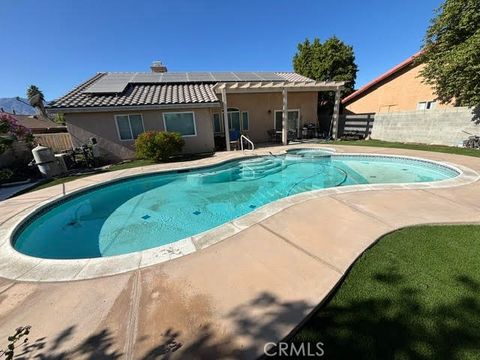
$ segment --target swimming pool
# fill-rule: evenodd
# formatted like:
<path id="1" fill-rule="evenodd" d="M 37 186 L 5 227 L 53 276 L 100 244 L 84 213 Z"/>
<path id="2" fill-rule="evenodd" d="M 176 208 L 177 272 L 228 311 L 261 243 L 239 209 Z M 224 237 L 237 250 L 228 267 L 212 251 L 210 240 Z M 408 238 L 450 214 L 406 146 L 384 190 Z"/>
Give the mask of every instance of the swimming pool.
<path id="1" fill-rule="evenodd" d="M 282 198 L 312 190 L 361 184 L 400 183 L 428 182 L 449 179 L 460 175 L 457 170 L 440 164 L 422 160 L 390 156 L 335 154 L 318 150 L 296 149 L 279 156 L 265 156 L 233 161 L 200 169 L 188 169 L 134 177 L 103 185 L 71 195 L 42 209 L 27 219 L 15 232 L 12 240 L 14 248 L 19 252 L 35 257 L 51 259 L 79 259 L 105 257 L 134 252 L 166 245 L 211 229 L 255 210 L 262 206 Z"/>

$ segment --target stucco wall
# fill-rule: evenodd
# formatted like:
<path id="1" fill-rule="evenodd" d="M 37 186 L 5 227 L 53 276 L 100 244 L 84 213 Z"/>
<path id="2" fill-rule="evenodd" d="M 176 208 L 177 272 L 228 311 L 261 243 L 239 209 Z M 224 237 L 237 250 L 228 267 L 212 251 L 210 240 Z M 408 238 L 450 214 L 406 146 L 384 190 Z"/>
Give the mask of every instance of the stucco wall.
<path id="1" fill-rule="evenodd" d="M 64 114 L 68 129 L 75 147 L 87 142 L 90 137 L 96 137 L 102 156 L 113 160 L 126 159 L 134 158 L 134 141 L 130 140 L 126 141 L 120 140 L 115 122 L 115 115 L 126 114 L 142 114 L 145 130 L 164 130 L 163 112 L 177 112 L 181 110 L 176 109 L 163 111 L 155 110 L 143 111 L 83 113 L 70 113 Z M 197 109 L 189 109 L 184 111 L 193 111 L 195 115 L 196 127 L 197 135 L 192 137 L 185 137 L 184 153 L 196 153 L 212 151 L 214 147 L 212 117 L 212 110 L 209 108 L 201 108 Z"/>
<path id="2" fill-rule="evenodd" d="M 134 158 L 134 141 L 120 141 L 115 122 L 115 115 L 126 114 L 142 114 L 145 130 L 164 130 L 163 113 L 183 111 L 179 109 L 162 111 L 156 110 L 145 111 L 78 113 L 66 113 L 65 117 L 68 129 L 75 147 L 87 142 L 90 137 L 96 137 L 103 156 L 114 160 Z M 274 129 L 274 116 L 275 110 L 282 110 L 282 92 L 270 93 L 227 94 L 227 104 L 229 108 L 238 108 L 240 112 L 247 111 L 249 115 L 249 129 L 246 134 L 255 142 L 264 142 L 268 140 L 267 130 Z M 185 111 L 195 111 L 197 136 L 184 138 L 186 143 L 184 153 L 195 153 L 212 151 L 214 147 L 213 113 L 221 113 L 221 107 L 216 108 L 209 108 L 187 109 Z M 317 106 L 318 92 L 288 92 L 288 109 L 300 109 L 300 127 L 304 123 L 317 122 Z"/>
<path id="3" fill-rule="evenodd" d="M 282 92 L 274 93 L 259 93 L 237 94 L 227 94 L 227 104 L 229 108 L 237 108 L 241 111 L 248 111 L 249 115 L 249 130 L 246 134 L 255 142 L 264 142 L 268 140 L 268 136 L 267 131 L 274 128 L 274 117 L 275 110 L 282 110 Z M 318 92 L 289 92 L 287 99 L 289 109 L 300 109 L 300 128 L 304 123 L 317 122 L 317 106 Z"/>
<path id="4" fill-rule="evenodd" d="M 456 146 L 462 143 L 469 135 L 462 131 L 474 134 L 480 133 L 480 127 L 473 119 L 472 109 L 467 108 L 457 108 L 391 113 L 384 113 L 376 114 L 370 138 L 375 139 L 388 141 L 420 143 Z"/>
<path id="5" fill-rule="evenodd" d="M 424 65 L 420 65 L 407 68 L 399 72 L 392 78 L 388 78 L 367 91 L 367 92 L 346 105 L 347 110 L 354 113 L 378 113 L 402 111 L 412 111 L 417 109 L 417 103 L 425 101 L 432 101 L 436 98 L 430 86 L 423 84 L 419 73 Z M 452 107 L 449 105 L 444 105 L 437 102 L 436 108 Z"/>

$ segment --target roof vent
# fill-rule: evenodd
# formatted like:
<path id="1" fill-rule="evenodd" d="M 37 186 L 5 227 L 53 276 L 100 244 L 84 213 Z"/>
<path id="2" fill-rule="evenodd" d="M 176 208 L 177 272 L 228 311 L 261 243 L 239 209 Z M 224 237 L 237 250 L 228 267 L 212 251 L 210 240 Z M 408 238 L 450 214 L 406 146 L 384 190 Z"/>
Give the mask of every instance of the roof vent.
<path id="1" fill-rule="evenodd" d="M 167 72 L 167 67 L 160 61 L 154 61 L 151 66 L 151 68 L 152 72 L 157 73 L 163 73 Z"/>

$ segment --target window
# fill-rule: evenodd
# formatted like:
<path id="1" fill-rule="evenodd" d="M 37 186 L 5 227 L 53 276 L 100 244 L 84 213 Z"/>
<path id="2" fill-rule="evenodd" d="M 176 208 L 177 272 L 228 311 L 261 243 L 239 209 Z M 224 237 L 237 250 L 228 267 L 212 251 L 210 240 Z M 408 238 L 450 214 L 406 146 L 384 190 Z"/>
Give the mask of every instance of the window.
<path id="1" fill-rule="evenodd" d="M 245 131 L 249 131 L 249 116 L 248 112 L 244 111 L 245 112 L 241 112 L 236 108 L 230 108 L 226 111 L 228 111 L 228 122 L 230 130 Z M 223 114 L 217 113 L 213 113 L 213 127 L 215 133 L 221 133 L 224 131 L 223 126 Z"/>
<path id="2" fill-rule="evenodd" d="M 417 105 L 417 110 L 425 110 L 434 109 L 436 106 L 436 101 L 426 101 L 422 102 L 419 102 Z"/>
<path id="3" fill-rule="evenodd" d="M 122 140 L 133 140 L 137 138 L 140 133 L 144 132 L 143 120 L 141 115 L 116 115 L 115 118 L 118 130 L 119 138 Z"/>
<path id="4" fill-rule="evenodd" d="M 229 129 L 231 130 L 235 130 L 239 131 L 241 130 L 240 123 L 240 113 L 238 109 L 234 108 L 228 108 L 227 112 L 228 114 L 228 121 Z"/>
<path id="5" fill-rule="evenodd" d="M 244 111 L 243 113 L 242 111 L 242 130 L 244 131 L 248 131 L 249 129 L 249 117 L 248 112 Z"/>
<path id="6" fill-rule="evenodd" d="M 180 134 L 185 137 L 192 136 L 196 136 L 196 129 L 194 113 L 192 112 L 184 112 L 180 113 L 163 113 L 164 120 L 165 130 L 171 132 L 176 132 Z"/>
<path id="7" fill-rule="evenodd" d="M 222 122 L 219 113 L 214 113 L 213 116 L 213 123 L 214 133 L 221 133 L 222 131 Z"/>

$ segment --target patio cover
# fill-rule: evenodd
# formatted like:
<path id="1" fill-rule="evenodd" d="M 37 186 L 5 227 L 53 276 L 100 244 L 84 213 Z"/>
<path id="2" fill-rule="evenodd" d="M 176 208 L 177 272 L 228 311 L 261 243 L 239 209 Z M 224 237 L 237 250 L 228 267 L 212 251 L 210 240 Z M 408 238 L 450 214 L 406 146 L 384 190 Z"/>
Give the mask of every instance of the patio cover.
<path id="1" fill-rule="evenodd" d="M 286 126 L 287 122 L 288 106 L 288 92 L 304 92 L 308 91 L 327 92 L 335 92 L 335 99 L 333 119 L 332 134 L 333 139 L 337 137 L 338 129 L 339 109 L 341 92 L 344 88 L 345 82 L 324 81 L 278 82 L 261 81 L 257 82 L 219 82 L 214 87 L 214 91 L 222 96 L 224 112 L 224 122 L 227 150 L 230 150 L 227 104 L 227 93 L 251 93 L 274 92 L 282 92 L 283 101 L 282 114 L 282 143 L 287 146 L 287 130 Z"/>

